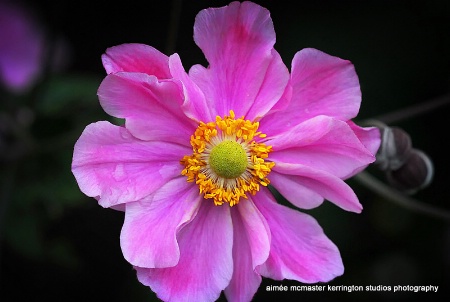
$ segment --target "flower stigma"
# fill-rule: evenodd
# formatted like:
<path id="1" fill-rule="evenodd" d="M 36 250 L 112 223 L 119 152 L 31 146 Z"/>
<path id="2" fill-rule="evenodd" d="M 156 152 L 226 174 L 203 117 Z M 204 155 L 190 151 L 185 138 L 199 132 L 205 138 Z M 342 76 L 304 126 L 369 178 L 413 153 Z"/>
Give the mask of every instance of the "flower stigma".
<path id="1" fill-rule="evenodd" d="M 228 179 L 239 177 L 246 170 L 247 166 L 248 160 L 246 152 L 240 143 L 232 140 L 226 140 L 213 147 L 210 153 L 209 158 L 209 163 L 212 170 L 219 176 Z"/>
<path id="2" fill-rule="evenodd" d="M 221 205 L 225 202 L 232 206 L 238 204 L 241 198 L 248 198 L 246 194 L 248 192 L 254 195 L 259 191 L 261 185 L 266 186 L 271 182 L 266 178 L 276 163 L 264 161 L 272 150 L 272 146 L 268 146 L 254 139 L 265 138 L 265 134 L 257 131 L 260 123 L 247 120 L 242 117 L 236 119 L 232 109 L 230 115 L 223 118 L 217 116 L 215 122 L 205 123 L 201 121 L 190 140 L 193 150 L 193 154 L 184 156 L 180 162 L 184 167 L 181 174 L 187 177 L 187 182 L 194 182 L 198 185 L 200 194 L 203 194 L 205 199 L 213 199 L 215 205 Z"/>

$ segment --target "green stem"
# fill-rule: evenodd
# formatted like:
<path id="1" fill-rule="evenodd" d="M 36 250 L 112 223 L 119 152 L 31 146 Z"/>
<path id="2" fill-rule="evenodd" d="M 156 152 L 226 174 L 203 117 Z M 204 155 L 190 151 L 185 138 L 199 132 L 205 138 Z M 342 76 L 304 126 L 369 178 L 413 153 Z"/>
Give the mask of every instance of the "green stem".
<path id="1" fill-rule="evenodd" d="M 450 94 L 448 94 L 429 100 L 419 104 L 404 108 L 391 112 L 377 116 L 370 120 L 378 120 L 388 125 L 394 123 L 414 117 L 428 112 L 436 109 L 442 106 L 450 104 Z"/>
<path id="2" fill-rule="evenodd" d="M 373 176 L 366 172 L 362 172 L 357 175 L 353 178 L 357 181 L 374 192 L 388 200 L 392 201 L 396 204 L 413 211 L 448 221 L 450 221 L 450 212 L 419 201 L 410 197 L 387 185 Z"/>

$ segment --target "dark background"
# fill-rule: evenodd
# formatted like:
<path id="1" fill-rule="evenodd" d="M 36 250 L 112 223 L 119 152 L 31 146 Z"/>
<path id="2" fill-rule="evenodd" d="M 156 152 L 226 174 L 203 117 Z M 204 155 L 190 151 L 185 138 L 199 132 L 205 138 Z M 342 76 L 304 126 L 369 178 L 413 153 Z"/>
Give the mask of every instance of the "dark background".
<path id="1" fill-rule="evenodd" d="M 62 37 L 70 51 L 66 68 L 41 80 L 30 94 L 18 97 L 18 108 L 31 108 L 34 118 L 29 130 L 39 146 L 13 162 L 2 161 L 0 168 L 2 198 L 0 266 L 0 301 L 158 301 L 151 290 L 138 282 L 132 269 L 122 256 L 119 244 L 123 213 L 101 208 L 94 199 L 85 197 L 79 190 L 70 170 L 73 145 L 87 124 L 100 120 L 111 119 L 100 108 L 95 92 L 105 74 L 100 57 L 108 47 L 130 42 L 149 44 L 167 54 L 179 53 L 185 68 L 206 61 L 192 39 L 194 17 L 203 8 L 227 5 L 228 1 L 181 1 L 137 1 L 114 2 L 100 1 L 48 1 L 24 1 L 39 17 L 51 40 Z M 450 2 L 432 1 L 296 1 L 254 1 L 270 10 L 277 35 L 276 47 L 288 68 L 296 51 L 306 47 L 312 47 L 353 62 L 360 79 L 363 101 L 357 122 L 411 106 L 427 102 L 450 93 Z M 399 301 L 420 297 L 434 302 L 450 297 L 450 222 L 411 211 L 389 202 L 352 179 L 349 180 L 364 207 L 362 214 L 347 213 L 328 203 L 319 208 L 308 212 L 318 220 L 331 240 L 339 247 L 346 270 L 343 276 L 336 278 L 330 285 L 394 286 L 399 285 L 438 285 L 439 293 L 411 294 L 382 292 L 322 293 L 269 293 L 264 289 L 269 285 L 297 285 L 297 282 L 264 280 L 254 300 L 261 301 L 265 298 L 292 301 L 321 301 L 325 298 L 334 301 Z M 414 147 L 424 150 L 434 161 L 435 175 L 432 185 L 412 196 L 424 203 L 450 211 L 450 167 L 448 153 L 448 118 L 450 111 L 448 105 L 410 118 L 394 121 L 390 125 L 402 127 L 411 135 Z M 181 9 L 178 18 L 170 19 L 176 7 Z M 178 21 L 176 38 L 169 30 Z M 375 167 L 369 167 L 369 172 L 382 176 Z"/>

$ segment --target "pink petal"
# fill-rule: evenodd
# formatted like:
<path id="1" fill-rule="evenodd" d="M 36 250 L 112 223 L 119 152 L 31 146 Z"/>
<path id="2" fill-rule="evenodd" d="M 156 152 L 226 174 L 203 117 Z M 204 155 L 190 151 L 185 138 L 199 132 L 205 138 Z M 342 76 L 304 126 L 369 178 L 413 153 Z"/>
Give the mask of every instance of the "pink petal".
<path id="1" fill-rule="evenodd" d="M 221 291 L 225 289 L 229 283 L 233 272 L 232 246 L 233 242 L 233 229 L 229 207 L 221 206 L 214 206 L 211 201 L 205 200 L 201 204 L 197 214 L 193 220 L 179 231 L 177 236 L 180 249 L 180 259 L 178 264 L 173 267 L 156 269 L 135 267 L 139 281 L 148 286 L 164 301 L 214 301 L 219 298 Z"/>
<path id="2" fill-rule="evenodd" d="M 197 15 L 194 27 L 194 40 L 204 53 L 210 65 L 207 69 L 197 65 L 191 68 L 189 75 L 205 94 L 207 100 L 213 104 L 215 109 L 214 115 L 224 116 L 229 114 L 229 110 L 234 110 L 237 116 L 245 116 L 250 119 L 263 115 L 280 99 L 288 80 L 288 72 L 277 53 L 272 50 L 275 42 L 275 33 L 269 11 L 251 2 L 233 2 L 226 7 L 205 9 Z"/>
<path id="3" fill-rule="evenodd" d="M 295 177 L 289 176 L 272 171 L 269 176 L 271 184 L 281 195 L 293 204 L 299 208 L 304 209 L 311 209 L 315 208 L 319 206 L 323 203 L 324 199 L 319 193 L 302 185 L 300 181 Z"/>
<path id="4" fill-rule="evenodd" d="M 252 106 L 249 110 L 245 117 L 250 120 L 258 120 L 265 115 L 276 105 L 283 106 L 285 89 L 289 94 L 289 89 L 286 88 L 289 81 L 289 72 L 278 53 L 273 48 L 272 53 L 273 57 L 267 70 L 264 79 L 257 96 Z"/>
<path id="5" fill-rule="evenodd" d="M 121 246 L 123 254 L 126 260 L 135 266 L 150 268 L 161 268 L 174 266 L 179 262 L 180 252 L 176 238 L 176 234 L 182 226 L 190 221 L 195 215 L 202 199 L 198 192 L 198 188 L 195 184 L 187 183 L 186 177 L 179 177 L 170 181 L 151 195 L 139 201 L 127 204 L 126 206 L 125 219 L 121 234 Z"/>
<path id="6" fill-rule="evenodd" d="M 292 95 L 293 90 L 292 85 L 288 84 L 290 83 L 288 82 L 283 94 L 280 99 L 271 109 L 267 114 L 268 115 L 278 113 L 276 112 L 285 110 L 289 105 Z"/>
<path id="7" fill-rule="evenodd" d="M 126 72 L 132 72 L 145 73 L 149 75 L 153 75 L 161 79 L 166 79 L 171 78 L 168 64 L 169 60 L 167 56 L 154 48 L 143 44 L 124 44 L 109 48 L 105 52 L 102 56 L 103 66 L 108 74 L 125 71 Z"/>
<path id="8" fill-rule="evenodd" d="M 203 121 L 213 121 L 216 117 L 211 115 L 210 109 L 204 94 L 200 89 L 189 77 L 182 65 L 180 58 L 177 53 L 169 57 L 170 70 L 173 78 L 180 80 L 182 82 L 183 90 L 185 98 L 182 108 L 186 115 L 192 119 L 198 122 Z"/>
<path id="9" fill-rule="evenodd" d="M 377 152 L 380 146 L 381 140 L 380 135 L 380 131 L 378 128 L 374 127 L 364 127 L 364 128 L 357 125 L 353 122 L 348 120 L 348 124 L 354 132 L 355 134 L 364 146 L 369 150 L 371 154 L 376 155 Z"/>
<path id="10" fill-rule="evenodd" d="M 250 301 L 258 289 L 261 282 L 261 276 L 255 272 L 255 268 L 265 262 L 269 254 L 270 246 L 270 231 L 264 218 L 251 200 L 244 200 L 239 203 L 239 205 L 231 209 L 234 236 L 233 247 L 233 257 L 234 263 L 233 276 L 228 286 L 224 292 L 228 301 Z"/>
<path id="11" fill-rule="evenodd" d="M 88 125 L 75 145 L 72 166 L 72 171 L 82 192 L 91 197 L 98 197 L 100 206 L 109 207 L 128 202 L 138 200 L 150 194 L 172 178 L 180 175 L 182 168 L 179 161 L 184 155 L 190 153 L 189 148 L 170 143 L 160 142 L 146 142 L 136 139 L 124 128 L 113 125 L 108 122 L 102 121 Z"/>
<path id="12" fill-rule="evenodd" d="M 273 138 L 267 141 L 267 145 L 272 145 L 274 150 L 270 155 L 270 160 L 277 162 L 299 164 L 305 165 L 313 168 L 325 171 L 340 178 L 345 179 L 353 175 L 357 171 L 375 161 L 375 157 L 372 154 L 361 142 L 347 123 L 337 119 L 325 116 L 317 116 L 304 122 Z"/>
<path id="13" fill-rule="evenodd" d="M 362 207 L 352 189 L 342 180 L 335 176 L 324 171 L 312 168 L 299 164 L 294 164 L 276 163 L 270 176 L 274 173 L 278 173 L 278 182 L 286 181 L 293 185 L 296 183 L 300 186 L 308 189 L 319 194 L 324 198 L 332 202 L 343 209 L 349 211 L 360 213 L 362 209 Z M 304 201 L 302 200 L 289 199 L 290 202 L 299 207 L 302 207 Z M 291 190 L 294 191 L 298 189 L 292 185 Z M 291 196 L 295 196 L 293 192 Z M 301 187 L 299 190 L 303 190 Z"/>
<path id="14" fill-rule="evenodd" d="M 253 270 L 257 266 L 265 262 L 269 254 L 270 244 L 270 230 L 264 218 L 259 211 L 251 199 L 242 201 L 236 209 L 231 210 L 240 212 L 233 215 L 239 215 L 239 219 L 236 223 L 240 223 L 242 227 L 238 228 L 240 232 L 245 232 L 251 252 L 252 260 L 252 266 Z"/>
<path id="15" fill-rule="evenodd" d="M 351 62 L 335 57 L 326 54 L 315 49 L 304 49 L 295 54 L 292 64 L 291 80 L 290 83 L 293 88 L 292 98 L 288 107 L 283 111 L 268 116 L 261 121 L 261 131 L 269 135 L 285 131 L 305 120 L 320 115 L 325 115 L 346 121 L 356 116 L 359 110 L 361 99 L 361 95 L 358 77 Z"/>
<path id="16" fill-rule="evenodd" d="M 126 73 L 122 72 L 108 75 L 101 84 L 98 90 L 98 95 L 102 106 L 107 113 L 113 116 L 126 119 L 125 126 L 136 137 L 143 140 L 156 140 L 165 141 L 188 145 L 190 137 L 194 131 L 196 126 L 195 122 L 187 118 L 180 109 L 184 99 L 182 92 L 178 84 L 172 81 L 159 81 L 156 77 L 138 73 Z"/>
<path id="17" fill-rule="evenodd" d="M 266 219 L 271 229 L 272 237 L 270 255 L 266 263 L 259 267 L 258 271 L 265 277 L 278 280 L 285 279 L 293 279 L 304 283 L 327 282 L 338 276 L 343 274 L 344 269 L 338 248 L 327 238 L 322 229 L 315 219 L 308 215 L 288 208 L 284 206 L 277 204 L 273 198 L 267 190 L 263 190 L 258 193 L 255 203 L 257 207 Z"/>

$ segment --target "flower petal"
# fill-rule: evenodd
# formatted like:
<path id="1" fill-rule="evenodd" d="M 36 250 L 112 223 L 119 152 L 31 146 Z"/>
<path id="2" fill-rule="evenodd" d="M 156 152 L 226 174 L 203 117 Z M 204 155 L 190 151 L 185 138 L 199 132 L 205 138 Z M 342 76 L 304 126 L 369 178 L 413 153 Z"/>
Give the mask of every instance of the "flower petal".
<path id="1" fill-rule="evenodd" d="M 256 205 L 268 222 L 272 235 L 271 248 L 269 257 L 265 264 L 264 264 L 257 269 L 263 276 L 278 280 L 285 279 L 291 279 L 306 283 L 325 282 L 329 281 L 338 276 L 343 274 L 344 269 L 340 254 L 336 246 L 327 238 L 322 229 L 315 219 L 308 215 L 288 208 L 276 203 L 273 198 L 267 190 L 261 190 L 257 197 Z"/>
<path id="2" fill-rule="evenodd" d="M 182 65 L 180 58 L 177 53 L 169 57 L 169 62 L 170 70 L 173 78 L 180 80 L 183 86 L 185 98 L 182 108 L 186 115 L 192 119 L 196 120 L 197 122 L 204 121 L 212 121 L 215 117 L 211 115 L 210 109 L 207 103 L 205 96 L 198 86 L 191 80 Z"/>
<path id="3" fill-rule="evenodd" d="M 181 89 L 178 84 L 172 81 L 160 81 L 155 77 L 140 73 L 128 73 L 123 72 L 108 75 L 101 84 L 98 90 L 98 95 L 102 106 L 107 113 L 113 116 L 126 119 L 125 126 L 136 137 L 143 140 L 156 140 L 173 142 L 189 146 L 189 139 L 195 129 L 195 123 L 186 117 L 180 109 L 184 99 Z"/>
<path id="4" fill-rule="evenodd" d="M 150 268 L 159 268 L 175 266 L 179 262 L 180 253 L 176 237 L 178 230 L 192 219 L 198 210 L 199 204 L 202 199 L 198 192 L 197 186 L 186 182 L 185 177 L 180 177 L 172 180 L 163 186 L 153 194 L 139 201 L 127 204 L 126 206 L 125 219 L 121 234 L 121 246 L 123 254 L 126 260 L 135 266 Z"/>
<path id="5" fill-rule="evenodd" d="M 107 49 L 105 54 L 102 55 L 102 62 L 107 74 L 125 71 L 126 72 L 132 72 L 145 73 L 149 75 L 153 75 L 161 79 L 166 79 L 171 78 L 168 64 L 169 58 L 159 51 L 149 45 L 129 43 L 131 44 L 124 44 L 113 47 Z"/>
<path id="6" fill-rule="evenodd" d="M 203 10 L 197 15 L 194 27 L 194 40 L 204 53 L 210 65 L 207 69 L 199 65 L 192 66 L 189 75 L 205 94 L 207 100 L 213 104 L 215 110 L 214 115 L 224 116 L 229 114 L 229 110 L 234 110 L 237 116 L 246 116 L 254 102 L 258 101 L 250 112 L 249 120 L 262 115 L 278 101 L 282 94 L 287 83 L 288 72 L 277 53 L 272 52 L 275 41 L 275 33 L 269 11 L 251 2 L 232 2 L 229 6 L 218 8 L 211 8 Z"/>
<path id="7" fill-rule="evenodd" d="M 231 216 L 229 212 L 229 207 L 215 207 L 211 201 L 203 201 L 195 218 L 180 230 L 177 237 L 180 249 L 180 260 L 176 266 L 167 268 L 143 268 L 135 267 L 139 281 L 148 286 L 164 301 L 214 301 L 219 298 L 221 291 L 225 289 L 229 283 L 233 272 L 233 261 L 232 256 L 233 234 Z"/>
<path id="8" fill-rule="evenodd" d="M 287 89 L 287 85 L 289 81 L 289 72 L 278 53 L 273 48 L 272 53 L 273 57 L 267 70 L 264 79 L 257 96 L 245 117 L 250 120 L 258 120 L 269 112 L 273 107 L 279 103 L 283 106 L 285 89 L 289 93 Z"/>
<path id="9" fill-rule="evenodd" d="M 306 187 L 301 184 L 295 177 L 289 176 L 272 171 L 270 175 L 270 181 L 272 186 L 285 198 L 297 207 L 303 209 L 311 209 L 315 208 L 319 206 L 323 203 L 324 199 L 321 195 L 313 190 Z"/>
<path id="10" fill-rule="evenodd" d="M 261 277 L 255 270 L 256 267 L 262 264 L 266 261 L 269 254 L 270 246 L 270 231 L 264 218 L 251 200 L 244 200 L 237 206 L 231 209 L 234 236 L 233 245 L 233 257 L 234 263 L 233 276 L 228 286 L 224 292 L 228 301 L 239 302 L 250 301 L 258 289 L 261 282 Z"/>
<path id="11" fill-rule="evenodd" d="M 113 125 L 106 121 L 102 121 L 88 125 L 75 145 L 72 166 L 72 171 L 82 192 L 91 197 L 98 197 L 100 206 L 109 207 L 128 202 L 138 200 L 150 194 L 169 180 L 180 175 L 181 168 L 179 161 L 183 155 L 189 153 L 189 148 L 175 144 L 162 142 L 144 142 L 133 137 L 125 128 Z"/>
<path id="12" fill-rule="evenodd" d="M 380 146 L 381 141 L 380 134 L 380 130 L 376 127 L 361 127 L 357 125 L 353 122 L 348 120 L 348 124 L 354 132 L 355 134 L 364 146 L 369 150 L 371 154 L 376 155 L 377 152 Z"/>
<path id="13" fill-rule="evenodd" d="M 265 262 L 268 256 L 270 247 L 270 230 L 264 218 L 259 211 L 251 199 L 245 200 L 236 207 L 239 215 L 240 215 L 239 219 L 235 217 L 236 223 L 240 224 L 239 232 L 245 232 L 249 246 L 251 250 L 252 262 L 252 266 L 253 270 L 257 266 Z M 233 215 L 237 216 L 237 213 Z"/>
<path id="14" fill-rule="evenodd" d="M 358 171 L 375 161 L 375 157 L 361 142 L 347 123 L 337 119 L 325 116 L 318 116 L 311 119 L 307 120 L 272 139 L 268 140 L 267 144 L 272 145 L 274 150 L 270 155 L 270 159 L 275 162 L 289 163 L 306 165 L 313 168 L 325 171 L 342 179 L 345 179 L 353 175 Z"/>
<path id="15" fill-rule="evenodd" d="M 360 213 L 362 209 L 357 197 L 351 188 L 341 179 L 331 174 L 321 170 L 311 168 L 307 166 L 299 164 L 294 164 L 276 163 L 271 174 L 275 172 L 284 175 L 278 175 L 278 183 L 284 180 L 292 184 L 298 183 L 297 184 L 319 194 L 324 198 L 332 202 L 343 209 L 349 211 Z M 299 207 L 302 207 L 302 200 L 298 201 L 289 199 L 290 202 Z M 298 189 L 294 186 L 290 189 L 294 191 Z"/>
<path id="16" fill-rule="evenodd" d="M 346 121 L 356 116 L 359 110 L 361 99 L 361 94 L 358 77 L 351 62 L 335 57 L 326 54 L 316 49 L 304 49 L 296 53 L 293 60 L 290 84 L 293 88 L 292 98 L 286 110 L 270 114 L 261 121 L 261 130 L 269 136 L 275 133 L 280 133 L 290 128 L 303 121 L 318 115 L 325 115 Z"/>

